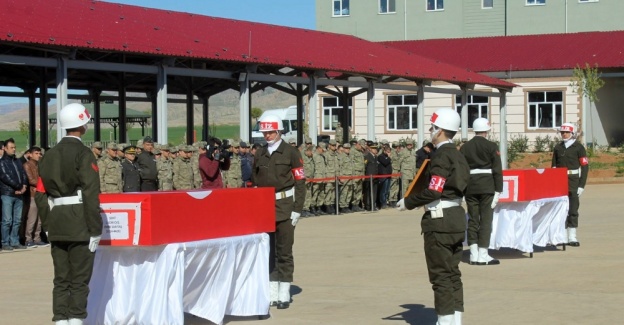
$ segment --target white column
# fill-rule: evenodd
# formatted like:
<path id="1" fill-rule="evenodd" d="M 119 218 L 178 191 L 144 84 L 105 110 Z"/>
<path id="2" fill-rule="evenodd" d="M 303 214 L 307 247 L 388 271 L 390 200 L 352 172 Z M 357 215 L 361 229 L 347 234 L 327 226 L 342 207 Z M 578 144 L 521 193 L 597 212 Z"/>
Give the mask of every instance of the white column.
<path id="1" fill-rule="evenodd" d="M 461 105 L 462 109 L 461 114 L 461 137 L 462 141 L 467 141 L 468 135 L 468 118 L 467 99 L 468 95 L 467 94 L 467 90 L 466 88 L 462 88 L 462 96 Z"/>
<path id="2" fill-rule="evenodd" d="M 164 63 L 158 66 L 157 85 L 157 101 L 156 106 L 157 114 L 155 117 L 157 120 L 157 127 L 158 143 L 163 144 L 168 144 L 168 125 L 167 121 L 168 107 L 167 99 L 168 95 L 167 90 L 167 67 Z"/>
<path id="3" fill-rule="evenodd" d="M 418 142 L 414 148 L 420 148 L 425 138 L 425 131 L 424 96 L 425 92 L 424 91 L 424 84 L 420 84 L 418 88 L 417 95 L 418 106 L 417 107 L 417 124 Z"/>
<path id="4" fill-rule="evenodd" d="M 318 124 L 317 115 L 319 107 L 318 106 L 318 95 L 316 81 L 317 78 L 314 76 L 310 76 L 309 81 L 308 92 L 309 90 L 308 111 L 309 115 L 308 120 L 308 132 L 313 144 L 317 144 L 318 132 Z"/>
<path id="5" fill-rule="evenodd" d="M 375 87 L 373 81 L 368 81 L 367 100 L 367 131 L 366 140 L 375 140 Z M 354 125 L 355 127 L 355 120 Z"/>
<path id="6" fill-rule="evenodd" d="M 500 141 L 499 148 L 502 165 L 503 169 L 508 169 L 507 154 L 507 132 L 506 117 L 507 113 L 506 92 L 504 91 L 500 91 L 501 95 L 500 100 Z"/>
<path id="7" fill-rule="evenodd" d="M 250 84 L 249 77 L 248 73 L 241 73 L 239 77 L 240 89 L 239 105 L 239 109 L 240 119 L 239 118 L 240 137 L 242 141 L 249 142 L 250 128 L 249 126 L 250 122 L 250 105 L 249 98 Z"/>
<path id="8" fill-rule="evenodd" d="M 57 89 L 56 90 L 56 112 L 57 120 L 56 127 L 57 135 L 56 139 L 57 143 L 63 138 L 66 133 L 61 127 L 60 122 L 60 112 L 63 107 L 68 104 L 68 97 L 67 74 L 67 57 L 62 56 L 57 59 L 56 76 Z"/>

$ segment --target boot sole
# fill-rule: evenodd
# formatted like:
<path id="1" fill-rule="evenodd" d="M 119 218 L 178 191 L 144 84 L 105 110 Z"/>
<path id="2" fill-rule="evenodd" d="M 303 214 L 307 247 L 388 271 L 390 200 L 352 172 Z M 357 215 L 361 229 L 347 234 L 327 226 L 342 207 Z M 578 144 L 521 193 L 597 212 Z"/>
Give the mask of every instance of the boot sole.
<path id="1" fill-rule="evenodd" d="M 580 245 L 580 243 L 578 242 L 571 242 L 567 243 L 568 246 L 577 247 L 581 246 Z"/>
<path id="2" fill-rule="evenodd" d="M 476 262 L 476 265 L 480 265 L 482 266 L 489 265 L 500 265 L 500 261 L 498 260 L 493 260 L 489 262 Z"/>

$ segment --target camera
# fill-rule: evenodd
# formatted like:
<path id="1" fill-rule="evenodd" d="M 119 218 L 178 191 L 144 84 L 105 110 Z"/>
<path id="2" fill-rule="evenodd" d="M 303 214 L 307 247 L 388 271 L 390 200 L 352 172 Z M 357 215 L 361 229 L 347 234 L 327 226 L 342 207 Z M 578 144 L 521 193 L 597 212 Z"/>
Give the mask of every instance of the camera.
<path id="1" fill-rule="evenodd" d="M 228 150 L 231 146 L 227 139 L 221 140 L 215 137 L 210 137 L 207 142 L 208 142 L 208 146 L 206 155 L 209 158 L 217 160 L 222 160 L 229 159 L 230 154 Z"/>

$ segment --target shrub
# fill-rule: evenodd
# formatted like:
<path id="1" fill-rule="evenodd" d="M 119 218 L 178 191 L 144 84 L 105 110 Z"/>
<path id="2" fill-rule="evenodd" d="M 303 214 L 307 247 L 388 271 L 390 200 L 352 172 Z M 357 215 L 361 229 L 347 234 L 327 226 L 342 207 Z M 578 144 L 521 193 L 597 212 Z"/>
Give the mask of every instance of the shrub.
<path id="1" fill-rule="evenodd" d="M 550 152 L 554 151 L 554 147 L 560 142 L 561 142 L 561 138 L 558 137 L 558 136 L 554 136 L 551 141 L 548 143 L 548 147 Z"/>
<path id="2" fill-rule="evenodd" d="M 522 153 L 525 153 L 528 149 L 528 137 L 525 135 L 516 134 L 518 135 L 512 135 L 511 140 L 508 144 L 507 157 L 509 163 L 516 161 L 520 157 Z"/>
<path id="3" fill-rule="evenodd" d="M 537 136 L 535 140 L 534 152 L 538 153 L 545 152 L 546 149 L 550 149 L 549 148 L 551 141 L 551 139 L 549 135 L 544 136 L 546 137 Z"/>

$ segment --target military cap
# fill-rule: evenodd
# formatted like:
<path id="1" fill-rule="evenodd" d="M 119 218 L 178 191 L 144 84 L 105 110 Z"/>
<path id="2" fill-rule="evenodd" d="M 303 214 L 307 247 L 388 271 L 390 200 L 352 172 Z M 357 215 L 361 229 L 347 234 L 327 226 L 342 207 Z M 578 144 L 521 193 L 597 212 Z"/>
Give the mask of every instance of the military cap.
<path id="1" fill-rule="evenodd" d="M 367 144 L 367 141 L 365 139 L 361 139 L 357 142 L 361 145 L 362 145 L 362 146 Z"/>
<path id="2" fill-rule="evenodd" d="M 370 144 L 367 144 L 368 147 L 372 149 L 376 149 L 378 148 L 378 144 L 374 142 L 371 141 Z"/>
<path id="3" fill-rule="evenodd" d="M 204 148 L 204 150 L 207 146 L 209 144 L 205 141 L 200 141 L 198 142 L 199 148 Z"/>
<path id="4" fill-rule="evenodd" d="M 180 149 L 185 152 L 191 152 L 195 151 L 195 150 L 192 145 L 187 145 L 180 148 Z"/>
<path id="5" fill-rule="evenodd" d="M 405 140 L 405 144 L 408 145 L 414 145 L 414 139 L 410 138 L 408 138 Z"/>
<path id="6" fill-rule="evenodd" d="M 159 155 L 161 154 L 161 150 L 159 149 L 154 149 L 152 153 L 155 155 Z"/>
<path id="7" fill-rule="evenodd" d="M 149 136 L 147 136 L 143 138 L 143 143 L 154 143 L 153 139 Z"/>
<path id="8" fill-rule="evenodd" d="M 392 143 L 392 147 L 395 148 L 399 146 L 399 142 L 397 141 L 393 141 Z"/>
<path id="9" fill-rule="evenodd" d="M 115 142 L 111 142 L 107 144 L 107 149 L 112 149 L 117 150 L 118 148 L 117 144 Z"/>
<path id="10" fill-rule="evenodd" d="M 323 142 L 320 142 L 318 145 L 323 149 L 327 149 L 327 143 Z"/>
<path id="11" fill-rule="evenodd" d="M 336 145 L 337 144 L 336 140 L 332 139 L 330 140 L 329 141 L 329 145 Z"/>
<path id="12" fill-rule="evenodd" d="M 247 148 L 249 147 L 246 142 L 242 141 L 239 143 L 239 146 L 243 148 Z"/>
<path id="13" fill-rule="evenodd" d="M 389 142 L 387 141 L 389 140 L 383 139 L 379 142 L 383 145 L 387 145 Z"/>
<path id="14" fill-rule="evenodd" d="M 349 141 L 351 145 L 354 145 L 358 143 L 358 140 L 354 138 Z"/>
<path id="15" fill-rule="evenodd" d="M 170 152 L 175 153 L 179 151 L 179 148 L 177 146 L 173 146 L 169 148 Z"/>
<path id="16" fill-rule="evenodd" d="M 127 147 L 123 150 L 125 154 L 136 154 L 136 147 L 134 146 L 129 146 Z"/>
<path id="17" fill-rule="evenodd" d="M 159 149 L 162 151 L 170 151 L 170 149 L 168 145 L 169 144 L 161 144 Z"/>
<path id="18" fill-rule="evenodd" d="M 91 148 L 95 148 L 102 149 L 103 147 L 101 142 L 99 141 L 95 141 L 97 142 L 93 142 L 91 146 Z"/>
<path id="19" fill-rule="evenodd" d="M 139 141 L 138 139 L 136 146 L 138 147 L 142 147 L 144 142 L 141 138 Z"/>
<path id="20" fill-rule="evenodd" d="M 310 137 L 306 137 L 305 139 L 305 143 L 307 144 L 311 144 L 312 143 L 312 139 Z"/>
<path id="21" fill-rule="evenodd" d="M 343 149 L 344 148 L 350 149 L 351 147 L 350 143 L 344 143 L 343 145 Z"/>

